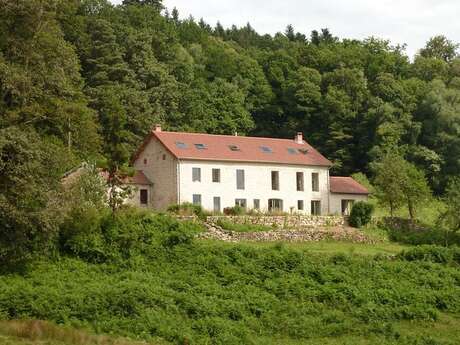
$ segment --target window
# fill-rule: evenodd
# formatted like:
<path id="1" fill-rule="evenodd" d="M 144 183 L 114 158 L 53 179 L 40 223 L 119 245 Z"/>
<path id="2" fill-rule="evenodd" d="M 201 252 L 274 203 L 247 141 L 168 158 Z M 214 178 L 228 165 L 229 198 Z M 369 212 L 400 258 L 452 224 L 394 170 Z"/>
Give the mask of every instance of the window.
<path id="1" fill-rule="evenodd" d="M 166 160 L 166 154 L 163 154 L 162 156 L 162 160 Z"/>
<path id="2" fill-rule="evenodd" d="M 304 209 L 304 201 L 302 200 L 298 200 L 297 203 L 297 208 L 299 211 L 303 211 Z"/>
<path id="3" fill-rule="evenodd" d="M 317 173 L 312 173 L 312 191 L 317 192 L 319 191 L 319 174 Z"/>
<path id="4" fill-rule="evenodd" d="M 192 168 L 192 182 L 201 182 L 201 168 L 197 168 L 196 167 Z"/>
<path id="5" fill-rule="evenodd" d="M 212 182 L 214 182 L 219 183 L 220 181 L 220 169 L 212 169 Z"/>
<path id="6" fill-rule="evenodd" d="M 237 169 L 236 171 L 237 189 L 242 190 L 246 189 L 245 188 L 245 171 L 241 169 Z"/>
<path id="7" fill-rule="evenodd" d="M 246 199 L 235 199 L 235 206 L 239 206 L 243 208 L 247 208 L 245 207 L 247 206 Z"/>
<path id="8" fill-rule="evenodd" d="M 176 147 L 182 149 L 186 149 L 187 147 L 187 145 L 185 143 L 181 142 L 175 142 Z"/>
<path id="9" fill-rule="evenodd" d="M 321 215 L 321 201 L 317 200 L 312 200 L 311 203 L 311 214 L 314 215 Z"/>
<path id="10" fill-rule="evenodd" d="M 268 202 L 268 209 L 270 212 L 275 211 L 283 211 L 283 200 L 279 199 L 269 199 Z"/>
<path id="11" fill-rule="evenodd" d="M 294 148 L 288 148 L 287 150 L 289 154 L 295 155 L 298 154 L 298 150 Z"/>
<path id="12" fill-rule="evenodd" d="M 272 149 L 270 147 L 264 146 L 260 146 L 260 150 L 265 153 L 272 153 Z"/>
<path id="13" fill-rule="evenodd" d="M 350 215 L 351 210 L 354 203 L 354 200 L 341 200 L 341 205 L 342 215 L 346 215 L 346 216 Z"/>
<path id="14" fill-rule="evenodd" d="M 220 197 L 215 197 L 213 198 L 213 202 L 214 208 L 213 206 L 214 212 L 220 212 L 221 210 L 221 201 Z"/>
<path id="15" fill-rule="evenodd" d="M 271 174 L 271 178 L 272 190 L 279 190 L 280 186 L 279 185 L 279 172 L 277 171 L 272 171 Z"/>
<path id="16" fill-rule="evenodd" d="M 196 149 L 201 150 L 207 149 L 207 146 L 206 145 L 201 143 L 196 143 L 198 144 L 194 144 L 196 148 Z"/>
<path id="17" fill-rule="evenodd" d="M 260 208 L 260 200 L 258 199 L 254 199 L 253 202 L 253 207 L 255 210 L 259 210 Z"/>
<path id="18" fill-rule="evenodd" d="M 297 191 L 304 191 L 304 176 L 303 172 L 297 172 L 296 175 L 296 187 Z"/>
<path id="19" fill-rule="evenodd" d="M 145 157 L 143 161 L 144 165 L 147 165 L 147 161 L 148 162 L 146 158 Z"/>
<path id="20" fill-rule="evenodd" d="M 236 145 L 229 145 L 229 149 L 232 151 L 240 151 L 240 148 Z"/>
<path id="21" fill-rule="evenodd" d="M 196 205 L 201 206 L 201 195 L 199 194 L 193 194 L 193 204 Z"/>
<path id="22" fill-rule="evenodd" d="M 148 190 L 146 189 L 140 189 L 140 204 L 143 205 L 147 205 L 148 203 Z"/>

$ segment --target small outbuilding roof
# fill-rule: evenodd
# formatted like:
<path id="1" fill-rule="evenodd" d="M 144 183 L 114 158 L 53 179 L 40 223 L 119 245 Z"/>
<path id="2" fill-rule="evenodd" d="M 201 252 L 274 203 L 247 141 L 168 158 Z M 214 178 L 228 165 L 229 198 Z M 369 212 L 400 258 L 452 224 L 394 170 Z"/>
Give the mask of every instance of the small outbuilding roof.
<path id="1" fill-rule="evenodd" d="M 362 185 L 355 180 L 351 177 L 347 177 L 331 176 L 330 179 L 330 193 L 351 194 L 361 194 L 366 195 L 370 194 L 367 188 Z"/>

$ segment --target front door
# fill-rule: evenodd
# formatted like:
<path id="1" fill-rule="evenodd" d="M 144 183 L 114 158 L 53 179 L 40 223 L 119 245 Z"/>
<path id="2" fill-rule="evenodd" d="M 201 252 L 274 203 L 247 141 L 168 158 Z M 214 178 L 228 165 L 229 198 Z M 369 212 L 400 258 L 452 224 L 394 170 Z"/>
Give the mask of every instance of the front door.
<path id="1" fill-rule="evenodd" d="M 341 203 L 342 215 L 349 216 L 351 212 L 352 207 L 354 202 L 354 200 L 349 200 L 345 199 L 341 201 Z"/>

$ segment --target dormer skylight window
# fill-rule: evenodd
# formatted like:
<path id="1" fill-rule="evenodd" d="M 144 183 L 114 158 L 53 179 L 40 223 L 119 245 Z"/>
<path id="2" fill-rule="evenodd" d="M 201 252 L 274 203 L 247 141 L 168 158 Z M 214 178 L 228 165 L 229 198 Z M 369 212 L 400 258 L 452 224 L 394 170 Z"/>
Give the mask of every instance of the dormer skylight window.
<path id="1" fill-rule="evenodd" d="M 196 149 L 200 150 L 204 150 L 208 148 L 207 147 L 206 145 L 201 143 L 196 143 L 198 144 L 194 144 L 196 148 Z"/>
<path id="2" fill-rule="evenodd" d="M 229 145 L 229 149 L 232 151 L 240 151 L 240 148 L 236 145 Z"/>
<path id="3" fill-rule="evenodd" d="M 185 143 L 181 142 L 175 142 L 176 147 L 182 149 L 186 149 L 187 147 L 187 145 Z"/>
<path id="4" fill-rule="evenodd" d="M 272 149 L 270 147 L 264 146 L 260 146 L 261 151 L 265 153 L 272 153 Z"/>
<path id="5" fill-rule="evenodd" d="M 302 148 L 298 150 L 300 151 L 300 152 L 305 155 L 309 152 L 308 149 L 304 148 Z"/>
<path id="6" fill-rule="evenodd" d="M 289 154 L 295 155 L 298 154 L 298 150 L 294 148 L 288 148 L 287 150 Z"/>

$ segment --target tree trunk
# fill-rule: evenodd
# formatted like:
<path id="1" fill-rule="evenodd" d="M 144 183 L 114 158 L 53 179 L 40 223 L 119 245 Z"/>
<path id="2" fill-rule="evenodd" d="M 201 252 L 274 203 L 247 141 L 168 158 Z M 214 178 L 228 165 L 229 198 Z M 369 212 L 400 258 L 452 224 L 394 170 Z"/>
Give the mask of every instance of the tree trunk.
<path id="1" fill-rule="evenodd" d="M 415 214 L 413 204 L 411 199 L 408 199 L 408 207 L 410 218 L 413 221 L 415 217 Z"/>

